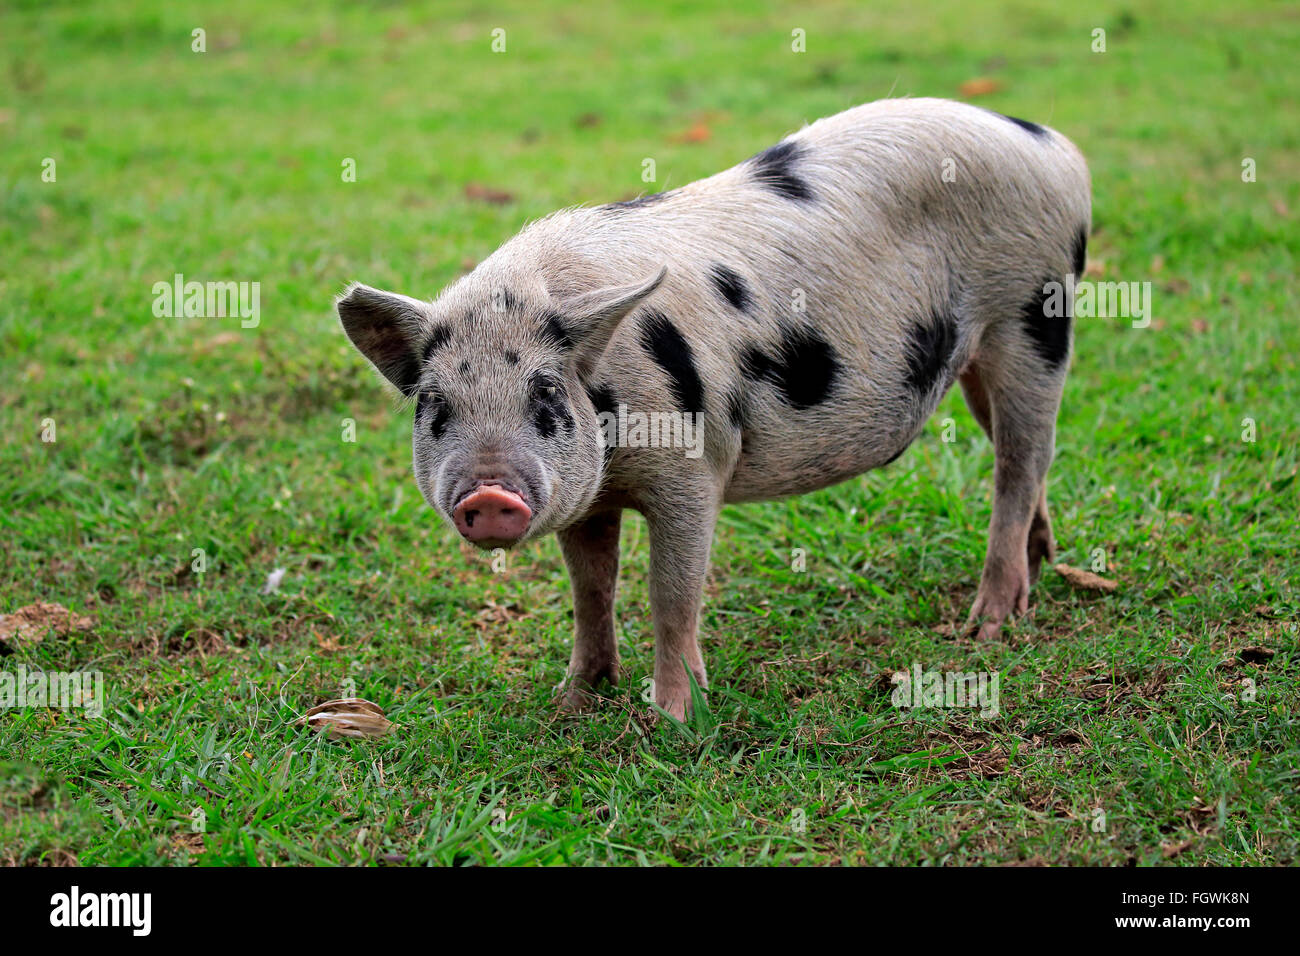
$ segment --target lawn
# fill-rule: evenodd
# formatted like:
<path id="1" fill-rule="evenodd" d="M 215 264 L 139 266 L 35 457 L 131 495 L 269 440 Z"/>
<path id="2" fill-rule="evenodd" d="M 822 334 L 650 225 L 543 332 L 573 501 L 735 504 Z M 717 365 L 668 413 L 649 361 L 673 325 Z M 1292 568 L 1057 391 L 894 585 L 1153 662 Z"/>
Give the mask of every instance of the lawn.
<path id="1" fill-rule="evenodd" d="M 856 2 L 602 5 L 444 4 L 75 3 L 23 0 L 0 12 L 0 537 L 0 615 L 43 601 L 65 606 L 89 622 L 10 639 L 0 670 L 102 671 L 105 713 L 31 706 L 0 711 L 0 864 L 218 864 L 1280 864 L 1300 862 L 1300 531 L 1300 328 L 1295 311 L 1300 243 L 1300 14 L 1288 3 L 1133 2 L 883 5 Z M 960 626 L 977 588 L 990 510 L 993 451 L 956 392 L 948 396 L 923 436 L 890 467 L 806 498 L 726 509 L 716 543 L 701 635 L 713 689 L 688 725 L 650 721 L 642 695 L 652 664 L 645 523 L 625 519 L 618 612 L 624 681 L 592 715 L 564 717 L 551 701 L 572 639 L 568 580 L 554 538 L 509 554 L 503 567 L 458 541 L 422 502 L 410 474 L 410 417 L 343 338 L 331 301 L 350 279 L 430 298 L 529 221 L 565 205 L 607 202 L 686 183 L 736 163 L 814 118 L 887 95 L 950 96 L 1056 127 L 1089 156 L 1095 197 L 1089 276 L 1153 284 L 1154 320 L 1080 319 L 1049 492 L 1061 561 L 1116 581 L 1113 592 L 1079 590 L 1050 568 L 1032 591 L 1032 612 L 992 645 L 972 642 Z M 1000 711 L 894 707 L 890 673 L 912 667 L 998 674 Z M 260 319 L 157 317 L 153 285 L 186 279 L 260 283 Z M 397 726 L 379 740 L 337 741 L 293 724 L 313 704 L 348 693 L 376 702 Z"/>

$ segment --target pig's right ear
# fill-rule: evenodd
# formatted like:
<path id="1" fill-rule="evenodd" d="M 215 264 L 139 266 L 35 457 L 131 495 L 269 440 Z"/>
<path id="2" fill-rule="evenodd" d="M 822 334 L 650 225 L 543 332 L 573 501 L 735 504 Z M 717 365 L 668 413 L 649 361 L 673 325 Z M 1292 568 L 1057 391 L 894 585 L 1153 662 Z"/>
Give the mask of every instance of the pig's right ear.
<path id="1" fill-rule="evenodd" d="M 408 397 L 414 394 L 420 375 L 420 350 L 430 334 L 430 322 L 426 304 L 404 296 L 353 283 L 335 303 L 344 331 L 356 347 L 384 377 Z"/>
<path id="2" fill-rule="evenodd" d="M 573 361 L 580 378 L 585 378 L 599 361 L 620 322 L 659 287 L 668 271 L 665 266 L 651 279 L 629 285 L 606 288 L 583 294 L 563 302 L 561 308 L 565 318 L 565 324 L 574 343 Z"/>

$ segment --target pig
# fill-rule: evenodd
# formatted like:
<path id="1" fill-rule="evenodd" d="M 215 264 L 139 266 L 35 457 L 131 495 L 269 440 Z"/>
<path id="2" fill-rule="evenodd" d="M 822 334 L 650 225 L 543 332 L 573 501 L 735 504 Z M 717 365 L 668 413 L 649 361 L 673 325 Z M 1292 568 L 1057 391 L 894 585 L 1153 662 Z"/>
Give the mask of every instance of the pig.
<path id="1" fill-rule="evenodd" d="M 630 508 L 645 516 L 649 543 L 649 591 L 655 642 L 653 699 L 668 715 L 684 719 L 691 707 L 689 670 L 701 689 L 709 686 L 698 638 L 702 592 L 721 506 L 812 492 L 888 464 L 902 455 L 955 381 L 994 448 L 995 466 L 986 559 L 967 625 L 978 640 L 998 639 L 1005 621 L 1027 612 L 1031 583 L 1055 550 L 1045 491 L 1058 411 L 1072 348 L 1070 309 L 1047 308 L 1049 289 L 1083 271 L 1091 218 L 1090 175 L 1077 147 L 1050 128 L 958 102 L 907 97 L 874 102 L 817 121 L 724 172 L 671 190 L 611 204 L 566 209 L 532 223 L 430 302 L 353 283 L 336 302 L 343 330 L 362 355 L 413 405 L 413 471 L 422 496 L 463 538 L 483 549 L 507 548 L 555 531 L 571 578 L 576 632 L 559 702 L 580 711 L 620 675 L 614 609 L 622 511 Z M 695 456 L 671 442 L 619 441 L 625 429 L 610 426 L 636 412 L 667 412 L 703 423 Z"/>

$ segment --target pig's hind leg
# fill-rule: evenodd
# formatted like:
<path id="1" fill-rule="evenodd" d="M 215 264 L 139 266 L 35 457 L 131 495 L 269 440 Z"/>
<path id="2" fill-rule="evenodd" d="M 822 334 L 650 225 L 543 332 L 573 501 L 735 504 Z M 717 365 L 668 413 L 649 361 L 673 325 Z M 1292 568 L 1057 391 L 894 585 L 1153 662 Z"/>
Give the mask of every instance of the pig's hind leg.
<path id="1" fill-rule="evenodd" d="M 1038 501 L 1032 517 L 1026 548 L 1029 580 L 1031 585 L 1037 581 L 1043 560 L 1054 561 L 1056 552 L 1047 504 L 1046 479 L 1040 489 Z M 960 380 L 966 402 L 976 420 L 989 438 L 993 441 L 992 413 L 987 392 L 984 386 L 977 366 L 971 365 L 961 373 Z"/>
<path id="2" fill-rule="evenodd" d="M 603 680 L 616 685 L 619 674 L 619 662 L 614 619 L 614 600 L 619 560 L 620 511 L 608 511 L 595 514 L 557 533 L 570 577 L 574 603 L 575 630 L 573 648 L 566 678 L 559 687 L 561 706 L 570 711 L 581 711 L 591 703 L 593 691 Z"/>
<path id="3" fill-rule="evenodd" d="M 1029 586 L 1037 577 L 1043 558 L 1052 559 L 1055 551 L 1046 499 L 1046 475 L 1054 453 L 1055 424 L 1068 361 L 1068 339 L 1063 354 L 1044 351 L 1015 324 L 1009 323 L 988 329 L 974 359 L 962 371 L 960 379 L 970 410 L 993 441 L 995 452 L 994 499 L 985 566 L 968 623 L 982 641 L 996 638 L 1008 617 L 1028 611 Z"/>

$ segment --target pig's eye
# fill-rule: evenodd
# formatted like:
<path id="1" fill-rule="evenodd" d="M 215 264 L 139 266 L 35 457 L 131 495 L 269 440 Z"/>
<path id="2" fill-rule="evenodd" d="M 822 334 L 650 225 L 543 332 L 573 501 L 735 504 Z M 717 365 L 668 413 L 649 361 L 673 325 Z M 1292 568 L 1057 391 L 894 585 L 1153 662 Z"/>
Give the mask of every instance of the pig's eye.
<path id="1" fill-rule="evenodd" d="M 555 380 L 547 376 L 539 376 L 533 383 L 532 390 L 534 399 L 538 401 L 549 401 L 554 399 L 558 393 L 558 385 Z"/>

